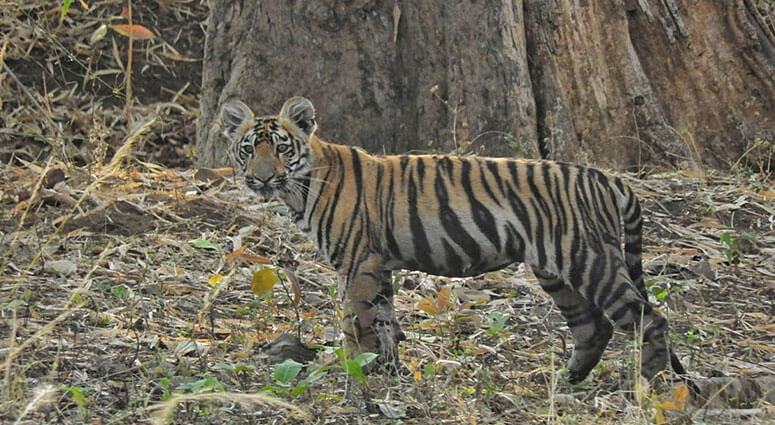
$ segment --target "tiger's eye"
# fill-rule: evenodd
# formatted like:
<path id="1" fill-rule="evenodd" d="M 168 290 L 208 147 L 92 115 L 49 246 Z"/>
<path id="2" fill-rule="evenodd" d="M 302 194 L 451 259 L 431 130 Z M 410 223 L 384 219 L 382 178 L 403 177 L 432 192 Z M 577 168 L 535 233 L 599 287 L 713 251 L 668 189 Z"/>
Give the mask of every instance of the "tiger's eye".
<path id="1" fill-rule="evenodd" d="M 277 149 L 277 152 L 281 154 L 284 153 L 288 152 L 290 150 L 290 146 L 288 145 L 278 145 L 276 149 Z"/>

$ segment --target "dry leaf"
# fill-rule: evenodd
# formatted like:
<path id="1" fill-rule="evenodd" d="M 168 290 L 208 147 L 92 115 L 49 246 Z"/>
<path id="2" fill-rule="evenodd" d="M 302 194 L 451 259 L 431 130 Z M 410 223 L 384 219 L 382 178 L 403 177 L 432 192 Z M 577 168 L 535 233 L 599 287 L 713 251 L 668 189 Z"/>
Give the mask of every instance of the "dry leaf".
<path id="1" fill-rule="evenodd" d="M 253 262 L 257 264 L 272 264 L 271 260 L 265 257 L 258 255 L 250 253 L 242 253 L 241 257 L 249 261 Z"/>
<path id="2" fill-rule="evenodd" d="M 420 300 L 415 306 L 430 315 L 438 315 L 450 310 L 452 306 L 450 298 L 452 292 L 451 287 L 447 286 L 440 290 L 437 296 L 430 295 Z"/>
<path id="3" fill-rule="evenodd" d="M 686 385 L 680 385 L 673 391 L 673 400 L 682 408 L 679 410 L 683 411 L 683 409 L 686 405 L 689 399 L 690 392 Z"/>
<path id="4" fill-rule="evenodd" d="M 89 41 L 89 45 L 92 45 L 99 41 L 100 41 L 107 35 L 108 29 L 107 25 L 103 24 L 102 24 L 94 31 L 90 37 Z"/>
<path id="5" fill-rule="evenodd" d="M 236 249 L 226 256 L 225 261 L 226 265 L 233 262 L 243 254 L 247 247 L 247 245 L 243 245 Z"/>
<path id="6" fill-rule="evenodd" d="M 124 36 L 131 37 L 136 40 L 146 40 L 155 38 L 155 34 L 145 27 L 141 25 L 137 24 L 120 24 L 112 26 L 113 30 Z"/>
<path id="7" fill-rule="evenodd" d="M 202 60 L 195 58 L 191 58 L 175 52 L 162 52 L 162 55 L 167 57 L 173 60 L 183 62 L 196 62 Z"/>
<path id="8" fill-rule="evenodd" d="M 287 270 L 284 271 L 291 285 L 291 289 L 294 295 L 292 302 L 294 306 L 298 306 L 300 302 L 301 298 L 301 291 L 298 279 L 294 273 Z"/>
<path id="9" fill-rule="evenodd" d="M 450 286 L 446 286 L 440 290 L 437 297 L 436 302 L 436 307 L 439 312 L 445 312 L 450 310 L 452 306 L 450 297 L 452 292 L 452 288 Z"/>

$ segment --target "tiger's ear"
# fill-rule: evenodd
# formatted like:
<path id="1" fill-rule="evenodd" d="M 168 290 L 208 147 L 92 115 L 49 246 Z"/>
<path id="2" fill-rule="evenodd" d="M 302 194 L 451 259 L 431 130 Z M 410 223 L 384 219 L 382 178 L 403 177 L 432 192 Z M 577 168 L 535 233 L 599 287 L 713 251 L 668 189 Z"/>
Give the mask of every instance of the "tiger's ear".
<path id="1" fill-rule="evenodd" d="M 254 114 L 247 105 L 240 101 L 224 103 L 220 112 L 220 121 L 223 133 L 226 137 L 235 142 L 239 141 L 247 130 L 254 124 Z"/>
<path id="2" fill-rule="evenodd" d="M 289 99 L 285 102 L 281 110 L 280 115 L 289 120 L 308 136 L 309 136 L 316 130 L 315 114 L 315 110 L 311 102 L 307 98 L 297 96 Z"/>

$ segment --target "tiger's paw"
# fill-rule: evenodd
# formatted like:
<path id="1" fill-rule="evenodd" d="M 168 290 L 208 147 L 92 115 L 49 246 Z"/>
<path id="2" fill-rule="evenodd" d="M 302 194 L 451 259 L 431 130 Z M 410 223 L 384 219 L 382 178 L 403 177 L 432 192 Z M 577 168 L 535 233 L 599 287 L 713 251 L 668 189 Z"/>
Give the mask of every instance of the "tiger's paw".
<path id="1" fill-rule="evenodd" d="M 363 367 L 364 373 L 379 372 L 387 372 L 393 374 L 399 373 L 400 363 L 398 352 L 398 343 L 407 338 L 401 330 L 398 324 L 395 320 L 375 320 L 367 329 L 359 329 L 357 341 L 347 338 L 348 357 L 353 358 L 357 357 L 359 354 L 368 352 L 378 354 L 374 360 Z"/>
<path id="2" fill-rule="evenodd" d="M 372 325 L 370 333 L 374 336 L 373 343 L 370 348 L 362 351 L 371 351 L 379 356 L 369 365 L 368 372 L 373 372 L 380 371 L 395 374 L 399 371 L 400 363 L 398 352 L 398 343 L 407 338 L 401 330 L 398 324 L 395 320 L 390 321 L 386 320 L 376 320 Z"/>

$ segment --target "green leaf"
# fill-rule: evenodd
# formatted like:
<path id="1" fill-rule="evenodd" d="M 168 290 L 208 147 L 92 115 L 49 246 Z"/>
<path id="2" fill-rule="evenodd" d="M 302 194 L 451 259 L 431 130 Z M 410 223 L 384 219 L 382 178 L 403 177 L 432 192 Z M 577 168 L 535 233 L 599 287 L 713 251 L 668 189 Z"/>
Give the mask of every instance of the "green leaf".
<path id="1" fill-rule="evenodd" d="M 88 410 L 86 406 L 85 393 L 84 389 L 80 387 L 76 386 L 63 386 L 59 389 L 69 392 L 73 398 L 73 400 L 79 408 L 82 416 L 86 417 L 88 414 Z"/>
<path id="2" fill-rule="evenodd" d="M 119 298 L 125 299 L 129 297 L 129 289 L 124 285 L 118 285 L 111 287 L 110 291 L 112 295 L 113 295 Z"/>
<path id="3" fill-rule="evenodd" d="M 261 391 L 268 392 L 270 392 L 281 395 L 287 393 L 287 391 L 285 388 L 272 385 L 269 385 L 261 387 Z"/>
<path id="4" fill-rule="evenodd" d="M 370 352 L 364 352 L 355 357 L 354 360 L 362 367 L 368 364 L 378 357 L 378 354 Z"/>
<path id="5" fill-rule="evenodd" d="M 235 369 L 233 365 L 226 363 L 218 363 L 214 365 L 213 364 L 213 368 L 219 370 L 223 370 L 231 372 L 233 372 Z"/>
<path id="6" fill-rule="evenodd" d="M 300 383 L 300 384 L 296 386 L 290 391 L 290 395 L 294 397 L 298 396 L 308 389 L 309 385 L 305 383 Z"/>
<path id="7" fill-rule="evenodd" d="M 347 359 L 343 364 L 343 368 L 349 376 L 353 378 L 362 383 L 367 382 L 363 374 L 362 366 L 354 359 Z"/>
<path id="8" fill-rule="evenodd" d="M 197 238 L 188 242 L 196 248 L 201 249 L 206 249 L 218 251 L 222 250 L 218 245 L 206 239 L 202 238 Z"/>
<path id="9" fill-rule="evenodd" d="M 206 389 L 210 390 L 211 392 L 215 392 L 223 390 L 223 385 L 219 382 L 217 378 L 213 377 L 206 377 L 193 382 L 184 383 L 178 386 L 177 389 L 182 390 L 188 390 L 194 393 L 200 392 Z"/>
<path id="10" fill-rule="evenodd" d="M 294 379 L 300 372 L 303 365 L 299 363 L 292 359 L 287 359 L 274 367 L 273 377 L 278 384 L 284 385 L 288 385 L 290 381 Z"/>
<path id="11" fill-rule="evenodd" d="M 62 23 L 66 16 L 68 12 L 72 2 L 72 0 L 63 0 L 63 2 L 61 8 L 60 19 L 60 23 Z"/>
<path id="12" fill-rule="evenodd" d="M 322 378 L 327 375 L 327 368 L 321 368 L 314 371 L 313 371 L 305 378 L 301 381 L 302 384 L 306 384 L 307 385 L 312 383 Z"/>

